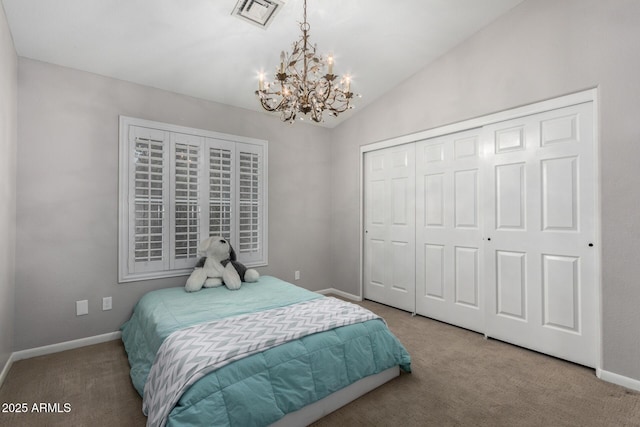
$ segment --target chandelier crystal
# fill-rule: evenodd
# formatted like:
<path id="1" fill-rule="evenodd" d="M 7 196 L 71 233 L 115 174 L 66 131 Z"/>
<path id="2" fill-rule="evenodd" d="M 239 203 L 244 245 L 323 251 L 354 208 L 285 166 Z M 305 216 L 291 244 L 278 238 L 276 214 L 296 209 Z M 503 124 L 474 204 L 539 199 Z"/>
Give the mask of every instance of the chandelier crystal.
<path id="1" fill-rule="evenodd" d="M 300 39 L 294 43 L 290 54 L 280 53 L 280 66 L 276 69 L 275 78 L 272 82 L 265 81 L 265 76 L 261 73 L 259 77 L 259 89 L 255 92 L 258 97 L 263 108 L 271 112 L 279 112 L 283 121 L 293 123 L 299 114 L 308 115 L 315 122 L 323 121 L 322 117 L 324 110 L 334 116 L 353 108 L 352 101 L 355 95 L 351 91 L 351 78 L 347 74 L 341 78 L 333 73 L 334 60 L 332 56 L 325 58 L 316 53 L 317 48 L 315 44 L 311 46 L 309 39 L 309 32 L 310 26 L 307 20 L 306 0 L 304 0 L 303 22 L 299 24 L 302 34 Z"/>

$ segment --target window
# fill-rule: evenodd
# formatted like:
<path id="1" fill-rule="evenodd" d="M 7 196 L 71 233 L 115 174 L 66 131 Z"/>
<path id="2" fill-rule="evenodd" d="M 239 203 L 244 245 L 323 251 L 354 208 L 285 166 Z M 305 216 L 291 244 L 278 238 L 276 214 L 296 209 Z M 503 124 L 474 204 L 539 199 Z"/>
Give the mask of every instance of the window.
<path id="1" fill-rule="evenodd" d="M 267 141 L 229 135 L 126 117 L 120 117 L 120 146 L 119 281 L 124 282 L 189 274 L 199 257 L 198 244 L 209 236 L 220 235 L 230 240 L 240 262 L 248 266 L 267 265 Z"/>

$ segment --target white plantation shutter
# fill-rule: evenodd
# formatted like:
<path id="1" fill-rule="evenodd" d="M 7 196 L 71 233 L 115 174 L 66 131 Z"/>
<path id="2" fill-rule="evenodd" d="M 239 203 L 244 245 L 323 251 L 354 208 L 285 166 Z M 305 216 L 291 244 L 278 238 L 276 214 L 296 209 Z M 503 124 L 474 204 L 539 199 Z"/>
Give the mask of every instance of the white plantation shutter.
<path id="1" fill-rule="evenodd" d="M 238 234 L 236 252 L 240 261 L 249 264 L 261 261 L 263 253 L 263 238 L 265 233 L 263 219 L 263 201 L 262 197 L 263 189 L 263 154 L 262 147 L 246 144 L 237 144 L 237 156 L 236 169 L 238 184 L 237 198 L 238 204 Z"/>
<path id="2" fill-rule="evenodd" d="M 209 191 L 208 207 L 209 219 L 209 236 L 214 236 L 219 235 L 231 240 L 234 235 L 233 222 L 233 204 L 234 180 L 233 176 L 234 164 L 234 144 L 226 141 L 207 139 L 207 147 L 209 151 L 209 158 L 208 167 L 209 175 L 208 179 Z"/>
<path id="3" fill-rule="evenodd" d="M 199 257 L 198 246 L 205 237 L 220 235 L 230 240 L 240 261 L 248 266 L 267 265 L 267 208 L 267 158 L 266 141 L 245 138 L 137 119 L 121 117 L 119 246 L 119 278 L 121 282 L 190 274 Z"/>
<path id="4" fill-rule="evenodd" d="M 201 239 L 201 214 L 200 199 L 202 183 L 202 164 L 203 138 L 191 135 L 172 133 L 173 156 L 171 185 L 173 201 L 172 206 L 172 218 L 171 225 L 172 229 L 171 262 L 172 269 L 193 267 L 198 260 L 198 246 Z"/>
<path id="5" fill-rule="evenodd" d="M 130 146 L 130 155 L 133 165 L 133 177 L 130 181 L 129 192 L 130 214 L 129 231 L 133 238 L 129 242 L 129 253 L 128 262 L 130 270 L 137 273 L 152 271 L 165 268 L 167 260 L 166 252 L 167 248 L 166 234 L 165 199 L 168 181 L 164 175 L 168 168 L 165 154 L 166 136 L 165 132 L 146 128 L 132 127 L 129 134 Z"/>

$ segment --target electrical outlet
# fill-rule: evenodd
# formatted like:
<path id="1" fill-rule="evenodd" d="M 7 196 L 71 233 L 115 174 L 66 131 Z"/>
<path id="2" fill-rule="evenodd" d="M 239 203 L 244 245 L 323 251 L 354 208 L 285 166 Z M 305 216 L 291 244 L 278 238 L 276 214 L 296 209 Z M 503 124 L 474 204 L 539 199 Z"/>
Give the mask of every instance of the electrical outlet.
<path id="1" fill-rule="evenodd" d="M 294 275 L 295 279 L 295 280 L 299 280 L 300 278 L 300 271 L 296 270 Z"/>
<path id="2" fill-rule="evenodd" d="M 112 308 L 112 297 L 104 297 L 102 300 L 102 310 L 104 311 L 113 309 Z"/>
<path id="3" fill-rule="evenodd" d="M 82 300 L 80 301 L 76 301 L 76 314 L 77 316 L 86 315 L 88 314 L 88 300 Z"/>

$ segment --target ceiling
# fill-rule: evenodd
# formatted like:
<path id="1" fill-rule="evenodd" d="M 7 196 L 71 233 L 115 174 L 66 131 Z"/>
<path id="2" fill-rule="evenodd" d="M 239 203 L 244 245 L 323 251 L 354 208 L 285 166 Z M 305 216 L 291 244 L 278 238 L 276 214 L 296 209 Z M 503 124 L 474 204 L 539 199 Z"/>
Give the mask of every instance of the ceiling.
<path id="1" fill-rule="evenodd" d="M 272 79 L 281 49 L 290 51 L 291 46 L 300 36 L 299 23 L 302 19 L 302 0 L 287 0 L 266 30 L 231 15 L 238 0 L 2 0 L 18 55 L 212 101 L 262 112 L 254 92 L 257 88 L 259 72 L 264 71 Z M 326 116 L 323 126 L 333 127 L 382 95 L 522 1 L 512 0 L 308 0 L 308 11 L 311 43 L 316 43 L 321 54 L 333 54 L 335 61 L 334 73 L 352 75 L 352 91 L 362 94 L 362 98 L 356 100 L 356 110 L 345 113 L 337 118 Z"/>

